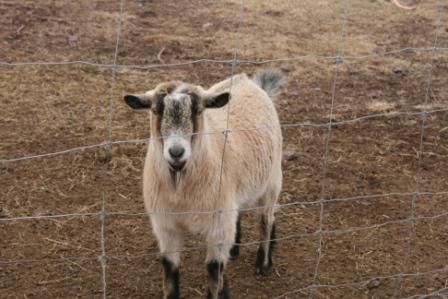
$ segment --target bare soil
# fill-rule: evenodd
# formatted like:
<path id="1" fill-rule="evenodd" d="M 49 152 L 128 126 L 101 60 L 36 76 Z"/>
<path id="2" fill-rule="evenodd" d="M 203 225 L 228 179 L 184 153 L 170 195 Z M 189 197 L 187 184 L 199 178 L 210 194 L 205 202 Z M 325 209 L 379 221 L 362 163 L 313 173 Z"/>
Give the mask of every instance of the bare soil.
<path id="1" fill-rule="evenodd" d="M 261 68 L 281 68 L 289 80 L 279 95 L 277 104 L 282 123 L 324 123 L 328 122 L 335 78 L 333 121 L 343 121 L 366 115 L 399 111 L 419 112 L 428 93 L 428 111 L 448 107 L 448 51 L 406 51 L 384 56 L 385 52 L 406 48 L 432 48 L 437 29 L 437 47 L 448 48 L 448 5 L 442 1 L 401 1 L 417 8 L 408 11 L 398 8 L 386 0 L 352 0 L 345 8 L 342 1 L 268 1 L 246 0 L 242 17 L 238 1 L 175 1 L 124 1 L 122 31 L 117 59 L 117 64 L 169 64 L 206 58 L 230 60 L 238 46 L 237 59 L 252 60 L 308 56 L 296 60 L 272 62 L 264 65 L 238 64 L 235 71 L 251 74 Z M 163 80 L 176 79 L 208 86 L 231 75 L 231 64 L 203 62 L 184 66 L 143 69 L 124 67 L 117 69 L 115 86 L 112 90 L 112 69 L 82 64 L 0 66 L 0 159 L 9 159 L 104 142 L 108 137 L 109 100 L 112 99 L 112 140 L 149 138 L 148 114 L 131 112 L 122 102 L 123 93 L 148 90 Z M 380 194 L 407 192 L 448 192 L 448 112 L 428 113 L 424 128 L 423 153 L 419 169 L 419 151 L 422 117 L 418 115 L 373 118 L 332 127 L 329 146 L 326 180 L 322 181 L 322 162 L 328 127 L 293 127 L 284 129 L 284 148 L 297 152 L 297 158 L 284 161 L 284 185 L 280 203 Z M 412 196 L 389 195 L 371 200 L 357 200 L 324 204 L 323 230 L 336 230 L 340 233 L 325 234 L 322 241 L 322 255 L 315 284 L 332 285 L 363 281 L 378 276 L 432 271 L 448 266 L 448 219 L 444 217 L 408 222 L 399 222 L 363 230 L 347 232 L 348 228 L 369 226 L 412 217 Z M 107 212 L 144 212 L 140 185 L 146 144 L 114 145 L 109 160 L 103 147 L 47 158 L 0 164 L 0 218 L 37 215 L 96 212 L 101 210 L 103 198 Z M 101 218 L 94 216 L 0 222 L 0 298 L 101 298 L 103 289 L 101 265 L 97 257 L 101 255 Z M 0 2 L 0 62 L 67 61 L 81 60 L 105 64 L 113 64 L 120 3 L 116 1 L 5 0 Z M 228 275 L 233 298 L 271 298 L 312 285 L 317 258 L 319 218 L 319 204 L 299 204 L 279 209 L 277 215 L 278 243 L 272 276 L 256 277 L 254 266 L 257 244 L 243 246 L 239 259 L 229 264 Z M 105 219 L 106 281 L 108 298 L 160 298 L 162 280 L 156 240 L 152 237 L 148 216 L 108 215 Z M 429 293 L 447 286 L 448 272 L 379 279 L 365 284 L 315 289 L 314 298 L 397 298 Z M 189 250 L 183 254 L 181 285 L 183 298 L 203 298 L 206 293 L 205 253 L 200 238 L 191 235 L 186 245 Z M 432 216 L 448 211 L 448 195 L 421 195 L 415 198 L 415 216 Z M 243 217 L 243 243 L 258 241 L 257 223 L 252 212 Z M 336 55 L 354 57 L 371 55 L 361 59 L 346 59 L 340 64 L 328 58 Z M 289 294 L 283 298 L 306 298 L 308 291 Z M 341 22 L 346 10 L 346 23 Z"/>

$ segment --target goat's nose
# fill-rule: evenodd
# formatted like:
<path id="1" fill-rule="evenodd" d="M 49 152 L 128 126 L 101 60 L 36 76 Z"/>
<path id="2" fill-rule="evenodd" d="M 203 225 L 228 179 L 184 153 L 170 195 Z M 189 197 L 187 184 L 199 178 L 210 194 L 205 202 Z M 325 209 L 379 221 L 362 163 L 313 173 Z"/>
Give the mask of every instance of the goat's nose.
<path id="1" fill-rule="evenodd" d="M 183 155 L 185 151 L 183 147 L 182 147 L 174 146 L 176 147 L 171 147 L 169 150 L 169 154 L 170 154 L 172 158 L 177 159 L 181 158 Z"/>

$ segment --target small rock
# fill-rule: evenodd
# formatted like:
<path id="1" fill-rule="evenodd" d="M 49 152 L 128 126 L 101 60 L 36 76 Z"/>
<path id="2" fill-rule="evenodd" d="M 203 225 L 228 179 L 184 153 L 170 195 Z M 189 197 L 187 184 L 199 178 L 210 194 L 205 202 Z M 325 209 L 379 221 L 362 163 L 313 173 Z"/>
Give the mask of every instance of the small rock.
<path id="1" fill-rule="evenodd" d="M 397 74 L 398 75 L 407 75 L 408 71 L 405 67 L 399 65 L 395 65 L 392 69 L 393 73 Z"/>
<path id="2" fill-rule="evenodd" d="M 380 54 L 384 52 L 382 48 L 380 47 L 375 47 L 372 52 L 376 54 Z"/>
<path id="3" fill-rule="evenodd" d="M 291 92 L 290 90 L 290 95 L 293 96 L 298 96 L 299 95 L 299 91 L 297 90 L 292 90 Z"/>
<path id="4" fill-rule="evenodd" d="M 204 29 L 207 29 L 211 27 L 213 24 L 209 22 L 202 25 L 203 30 Z"/>
<path id="5" fill-rule="evenodd" d="M 288 73 L 288 72 L 292 72 L 292 71 L 296 70 L 296 66 L 292 64 L 288 64 L 288 65 L 281 66 L 281 70 Z"/>
<path id="6" fill-rule="evenodd" d="M 288 149 L 284 150 L 283 151 L 283 160 L 285 160 L 289 161 L 294 160 L 298 158 L 297 152 L 295 150 L 291 150 Z"/>
<path id="7" fill-rule="evenodd" d="M 375 279 L 371 281 L 370 281 L 367 286 L 367 288 L 372 289 L 377 288 L 381 285 L 381 281 L 379 279 Z"/>
<path id="8" fill-rule="evenodd" d="M 95 154 L 95 159 L 101 163 L 105 163 L 103 164 L 110 162 L 112 158 L 112 155 L 110 151 L 106 149 L 104 149 Z"/>
<path id="9" fill-rule="evenodd" d="M 272 10 L 268 10 L 264 13 L 267 15 L 272 16 L 279 17 L 284 15 L 284 12 L 280 11 Z"/>
<path id="10" fill-rule="evenodd" d="M 77 34 L 71 34 L 71 32 L 68 36 L 68 39 L 69 43 L 73 43 L 77 42 L 78 38 Z"/>

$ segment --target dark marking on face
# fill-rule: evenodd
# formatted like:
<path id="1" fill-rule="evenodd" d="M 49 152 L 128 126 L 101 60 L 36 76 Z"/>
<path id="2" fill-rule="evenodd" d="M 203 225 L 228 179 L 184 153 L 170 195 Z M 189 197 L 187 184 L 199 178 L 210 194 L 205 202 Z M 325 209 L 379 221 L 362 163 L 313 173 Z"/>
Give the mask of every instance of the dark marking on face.
<path id="1" fill-rule="evenodd" d="M 180 297 L 180 290 L 179 286 L 180 280 L 179 268 L 173 264 L 170 260 L 165 257 L 162 258 L 162 263 L 164 270 L 164 276 L 165 284 L 164 282 L 165 290 L 165 298 L 170 299 L 179 299 Z"/>
<path id="2" fill-rule="evenodd" d="M 157 118 L 157 130 L 160 131 L 161 125 L 162 120 L 163 118 L 165 107 L 163 98 L 159 98 L 159 99 L 154 110 L 154 112 Z"/>
<path id="3" fill-rule="evenodd" d="M 162 136 L 166 136 L 172 134 L 172 132 L 176 132 L 183 135 L 188 135 L 193 133 L 193 124 L 191 118 L 191 107 L 192 103 L 191 100 L 191 96 L 187 94 L 182 94 L 177 90 L 175 90 L 175 93 L 169 94 L 164 97 L 162 101 L 164 104 L 164 113 L 161 120 L 161 132 Z"/>
<path id="4" fill-rule="evenodd" d="M 173 125 L 177 125 L 178 126 L 182 124 L 182 110 L 181 103 L 178 101 L 173 101 L 171 111 L 170 116 L 172 120 Z"/>
<path id="5" fill-rule="evenodd" d="M 198 123 L 198 116 L 200 112 L 199 109 L 199 99 L 197 95 L 193 94 L 190 95 L 191 99 L 191 119 L 193 126 L 193 133 L 197 133 L 199 124 Z"/>

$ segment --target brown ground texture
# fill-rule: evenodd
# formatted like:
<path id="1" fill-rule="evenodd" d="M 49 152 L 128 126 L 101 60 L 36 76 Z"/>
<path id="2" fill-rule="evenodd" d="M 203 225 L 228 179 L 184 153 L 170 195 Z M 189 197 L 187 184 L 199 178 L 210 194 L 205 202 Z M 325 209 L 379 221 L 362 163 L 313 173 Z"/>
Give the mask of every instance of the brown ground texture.
<path id="1" fill-rule="evenodd" d="M 237 59 L 258 60 L 293 57 L 302 59 L 278 61 L 262 65 L 238 64 L 234 71 L 252 74 L 261 68 L 281 68 L 289 81 L 279 94 L 277 104 L 282 123 L 328 123 L 334 86 L 333 121 L 349 120 L 366 115 L 399 111 L 419 112 L 428 94 L 428 111 L 448 106 L 448 51 L 411 50 L 389 55 L 383 53 L 404 48 L 432 48 L 437 31 L 437 47 L 448 48 L 448 5 L 443 1 L 401 1 L 416 8 L 412 10 L 400 9 L 387 0 L 245 1 L 242 16 L 239 1 L 180 1 L 126 0 L 123 6 L 122 32 L 118 48 L 117 65 L 170 64 L 206 58 L 230 60 L 238 46 Z M 208 86 L 232 74 L 231 64 L 202 62 L 182 66 L 140 69 L 133 67 L 118 67 L 114 86 L 111 68 L 81 64 L 0 66 L 0 160 L 59 151 L 79 146 L 101 143 L 108 139 L 109 103 L 111 98 L 111 140 L 149 138 L 147 113 L 134 113 L 121 102 L 123 93 L 148 90 L 163 80 L 176 79 Z M 373 118 L 332 127 L 329 145 L 326 179 L 322 181 L 323 156 L 328 127 L 292 127 L 283 129 L 285 149 L 295 151 L 297 157 L 284 161 L 284 186 L 280 200 L 281 204 L 376 194 L 448 191 L 448 112 L 428 113 L 424 128 L 423 151 L 420 168 L 418 163 L 422 117 L 418 115 Z M 443 269 L 448 263 L 448 220 L 444 216 L 403 222 L 412 215 L 412 195 L 392 195 L 375 198 L 328 203 L 324 205 L 322 229 L 333 233 L 323 234 L 322 253 L 315 284 L 331 286 L 313 289 L 313 298 L 399 298 L 430 293 L 448 286 L 448 271 L 435 271 L 421 276 L 393 276 L 398 273 L 416 273 Z M 94 148 L 52 157 L 0 164 L 0 218 L 37 215 L 99 212 L 104 199 L 106 212 L 142 213 L 141 178 L 146 143 L 113 145 L 109 156 L 104 148 Z M 0 298 L 101 298 L 103 294 L 102 267 L 97 257 L 101 255 L 101 218 L 96 216 L 0 221 Z M 113 64 L 120 1 L 5 0 L 0 2 L 0 62 L 67 61 L 81 60 L 105 64 Z M 320 206 L 316 204 L 296 204 L 278 209 L 277 216 L 278 243 L 271 277 L 256 277 L 254 265 L 257 244 L 242 246 L 240 259 L 230 262 L 227 273 L 233 298 L 271 298 L 312 285 L 317 258 Z M 161 298 L 162 279 L 157 246 L 146 215 L 106 215 L 104 222 L 107 298 Z M 203 244 L 198 236 L 191 236 L 186 245 L 181 272 L 181 298 L 202 298 L 207 294 Z M 418 195 L 415 199 L 415 217 L 432 216 L 448 212 L 448 195 Z M 252 212 L 243 217 L 243 243 L 258 241 L 257 223 Z M 307 298 L 308 290 L 287 294 L 282 298 Z M 328 56 L 355 56 L 338 64 Z M 370 227 L 365 229 L 346 231 L 352 227 Z M 386 277 L 357 284 L 373 277 Z"/>

